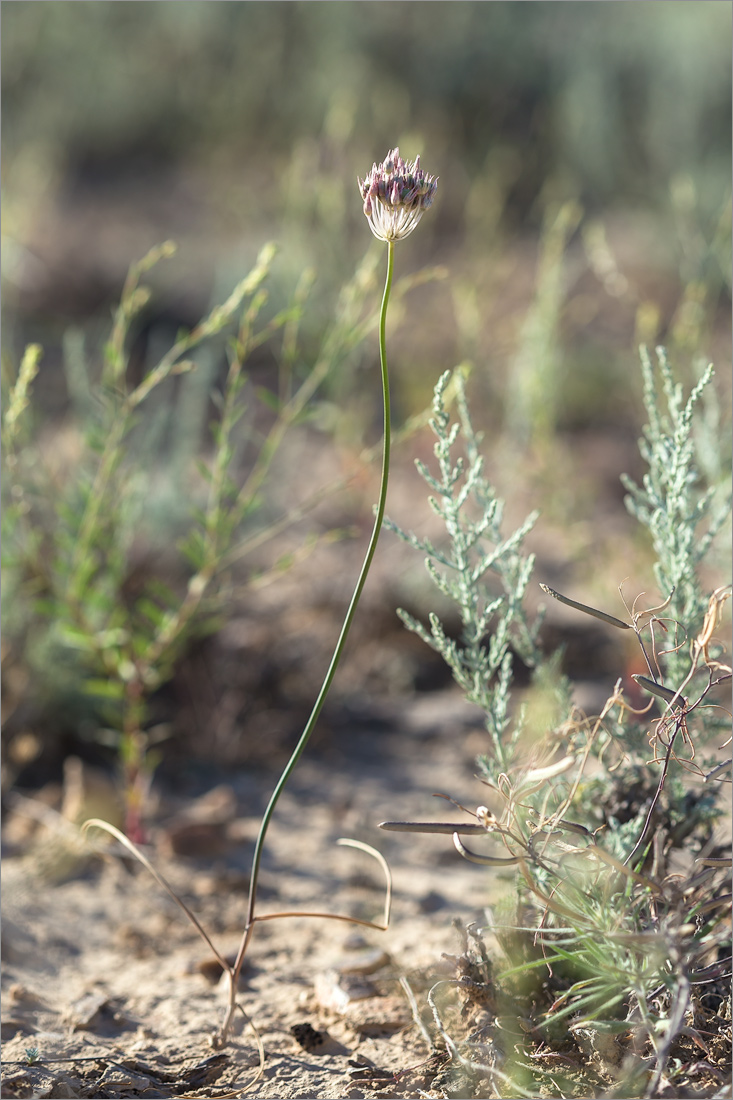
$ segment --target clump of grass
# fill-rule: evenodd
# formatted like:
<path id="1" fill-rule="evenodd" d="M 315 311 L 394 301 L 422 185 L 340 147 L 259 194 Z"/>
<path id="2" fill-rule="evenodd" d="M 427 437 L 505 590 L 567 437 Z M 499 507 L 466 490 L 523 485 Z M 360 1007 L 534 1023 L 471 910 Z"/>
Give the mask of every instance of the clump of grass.
<path id="1" fill-rule="evenodd" d="M 538 672 L 543 668 L 535 623 L 529 625 L 523 606 L 533 559 L 520 556 L 519 547 L 534 517 L 509 534 L 500 530 L 501 504 L 484 478 L 459 371 L 452 376 L 459 393 L 459 420 L 451 424 L 444 403 L 449 374 L 436 387 L 432 422 L 439 477 L 419 468 L 434 494 L 429 503 L 446 524 L 447 549 L 394 530 L 427 556 L 426 566 L 438 589 L 457 605 L 463 626 L 460 640 L 450 639 L 437 614 L 430 615 L 430 631 L 408 616 L 404 621 L 443 657 L 468 698 L 485 709 L 490 751 L 480 762 L 493 807 L 479 806 L 468 823 L 383 822 L 385 829 L 450 834 L 461 857 L 485 867 L 517 867 L 515 913 L 488 925 L 506 955 L 503 967 L 490 960 L 478 929 L 464 945 L 455 979 L 439 983 L 429 995 L 438 1041 L 449 1055 L 454 1073 L 447 1096 L 462 1088 L 497 1097 L 598 1095 L 651 1097 L 683 1076 L 685 1043 L 705 1051 L 708 1020 L 697 991 L 703 985 L 723 1003 L 730 966 L 728 931 L 730 855 L 717 847 L 711 827 L 721 811 L 721 782 L 730 770 L 731 760 L 696 754 L 722 726 L 714 689 L 732 677 L 719 636 L 730 585 L 705 593 L 700 571 L 730 508 L 717 500 L 718 488 L 702 486 L 693 433 L 695 408 L 713 373 L 707 369 L 686 399 L 662 348 L 657 352 L 665 411 L 661 411 L 651 358 L 641 350 L 648 424 L 640 448 L 649 469 L 641 488 L 625 477 L 630 510 L 651 533 L 662 604 L 642 610 L 635 603 L 625 620 L 542 586 L 545 593 L 614 629 L 635 632 L 648 673 L 634 677 L 651 702 L 639 712 L 625 700 L 619 679 L 599 717 L 589 718 L 569 708 L 565 719 L 533 732 L 529 750 L 520 743 L 521 709 L 510 709 L 513 648 Z M 625 790 L 632 801 L 623 822 L 614 806 L 614 792 Z M 446 988 L 463 994 L 462 1025 L 446 997 Z M 484 835 L 499 844 L 490 854 L 475 848 L 475 837 Z M 449 458 L 462 439 L 468 463 Z M 682 872 L 673 861 L 674 852 L 685 854 Z M 486 534 L 492 543 L 488 553 L 479 542 Z M 474 1027 L 466 1037 L 466 1014 Z"/>

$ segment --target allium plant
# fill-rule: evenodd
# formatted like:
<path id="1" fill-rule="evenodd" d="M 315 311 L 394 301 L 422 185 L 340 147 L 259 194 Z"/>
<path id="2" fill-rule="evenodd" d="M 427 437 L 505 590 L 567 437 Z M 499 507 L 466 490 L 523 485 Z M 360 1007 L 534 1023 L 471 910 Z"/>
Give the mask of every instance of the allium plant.
<path id="1" fill-rule="evenodd" d="M 392 283 L 394 242 L 407 236 L 417 225 L 424 211 L 431 205 L 438 182 L 421 172 L 418 156 L 413 165 L 405 165 L 396 147 L 379 167 L 375 164 L 365 180 L 359 182 L 364 201 L 364 210 L 373 233 L 388 245 L 387 272 L 380 313 L 379 328 L 379 341 L 383 398 L 383 442 L 381 482 L 373 529 L 366 553 L 330 664 L 309 718 L 298 742 L 276 786 L 262 819 L 253 857 L 245 931 L 234 967 L 229 1009 L 222 1031 L 225 1038 L 235 1010 L 235 997 L 238 978 L 254 926 L 259 872 L 264 841 L 278 800 L 309 740 L 330 688 L 344 648 L 375 552 L 384 517 L 388 484 L 391 446 L 391 413 L 386 348 L 386 317 Z"/>
<path id="2" fill-rule="evenodd" d="M 246 923 L 240 948 L 231 974 L 230 1002 L 220 1038 L 225 1041 L 236 1007 L 236 991 L 239 974 L 254 927 L 259 872 L 263 847 L 270 821 L 280 796 L 309 740 L 334 678 L 374 555 L 384 517 L 390 465 L 391 423 L 389 384 L 386 351 L 386 318 L 392 282 L 394 242 L 407 236 L 417 225 L 423 213 L 432 203 L 438 182 L 421 172 L 418 156 L 413 165 L 406 165 L 395 148 L 380 166 L 374 165 L 372 171 L 360 185 L 366 215 L 373 233 L 388 245 L 387 272 L 379 319 L 379 341 L 383 398 L 383 444 L 381 480 L 374 525 L 366 553 L 329 667 L 305 728 L 276 786 L 262 819 L 253 857 Z"/>
<path id="3" fill-rule="evenodd" d="M 420 170 L 419 156 L 412 165 L 406 164 L 395 147 L 380 166 L 375 165 L 364 181 L 359 181 L 365 212 L 374 235 L 388 244 L 386 279 L 379 318 L 379 343 L 383 400 L 383 439 L 381 480 L 373 530 L 352 597 L 324 680 L 304 729 L 279 779 L 262 818 L 253 856 L 245 926 L 235 962 L 232 966 L 220 955 L 196 918 L 130 840 L 112 826 L 96 818 L 86 823 L 106 830 L 132 851 L 184 910 L 217 957 L 229 979 L 229 1001 L 222 1028 L 212 1043 L 219 1048 L 226 1043 L 238 1002 L 235 998 L 239 976 L 255 925 L 259 921 L 288 916 L 313 916 L 351 921 L 384 930 L 387 926 L 390 898 L 388 869 L 381 856 L 372 849 L 355 840 L 341 842 L 367 851 L 378 859 L 387 873 L 388 887 L 384 923 L 379 924 L 330 913 L 281 913 L 256 916 L 258 882 L 263 848 L 270 822 L 281 794 L 309 740 L 334 678 L 374 555 L 384 517 L 390 464 L 391 430 L 390 396 L 386 354 L 386 318 L 392 284 L 394 243 L 410 234 L 434 199 L 437 181 Z"/>

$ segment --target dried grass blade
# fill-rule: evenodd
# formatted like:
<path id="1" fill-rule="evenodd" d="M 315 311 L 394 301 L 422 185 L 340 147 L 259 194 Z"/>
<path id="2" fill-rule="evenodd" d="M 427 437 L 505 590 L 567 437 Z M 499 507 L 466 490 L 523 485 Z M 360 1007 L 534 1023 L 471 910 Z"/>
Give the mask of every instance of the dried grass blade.
<path id="1" fill-rule="evenodd" d="M 195 915 L 178 896 L 170 885 L 132 841 L 113 825 L 100 819 L 89 819 L 82 824 L 82 833 L 86 833 L 90 828 L 95 827 L 107 832 L 126 848 L 135 856 L 149 872 L 161 887 L 183 911 L 204 940 L 225 972 L 231 972 L 231 967 L 219 952 Z"/>
<path id="2" fill-rule="evenodd" d="M 520 857 L 496 857 L 480 855 L 472 852 L 463 845 L 458 834 L 454 832 L 453 837 L 454 845 L 461 856 L 468 861 L 483 865 L 494 866 L 504 866 L 517 865 L 520 861 Z"/>

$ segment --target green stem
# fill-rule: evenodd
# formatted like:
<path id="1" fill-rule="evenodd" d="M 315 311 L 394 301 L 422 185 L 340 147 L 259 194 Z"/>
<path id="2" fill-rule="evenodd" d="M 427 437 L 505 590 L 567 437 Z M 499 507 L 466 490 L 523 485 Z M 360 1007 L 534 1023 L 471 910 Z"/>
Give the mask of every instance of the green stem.
<path id="1" fill-rule="evenodd" d="M 391 436 L 391 417 L 386 349 L 386 317 L 393 275 L 393 253 L 394 243 L 389 241 L 387 273 L 380 314 L 379 337 L 384 418 L 381 484 L 373 530 L 358 580 L 325 678 L 306 725 L 288 763 L 282 773 L 263 816 L 254 852 L 250 883 L 245 933 L 234 968 L 234 989 L 242 963 L 255 913 L 259 872 L 263 846 L 272 815 L 282 792 L 309 740 L 335 675 L 375 552 L 384 516 L 389 475 Z"/>

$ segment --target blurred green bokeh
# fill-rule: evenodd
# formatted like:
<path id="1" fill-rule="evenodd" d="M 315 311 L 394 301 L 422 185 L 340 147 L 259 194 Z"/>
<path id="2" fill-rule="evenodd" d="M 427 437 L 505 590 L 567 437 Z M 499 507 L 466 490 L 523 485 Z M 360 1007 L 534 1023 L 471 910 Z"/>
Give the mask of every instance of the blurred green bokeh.
<path id="1" fill-rule="evenodd" d="M 181 242 L 170 324 L 190 323 L 247 269 L 264 240 L 274 238 L 283 246 L 277 269 L 285 296 L 307 264 L 320 276 L 308 321 L 321 330 L 339 288 L 370 244 L 354 179 L 396 144 L 441 178 L 436 206 L 399 258 L 402 272 L 427 262 L 447 264 L 454 282 L 425 293 L 417 341 L 411 332 L 401 376 L 406 413 L 428 402 L 435 373 L 468 356 L 492 371 L 486 401 L 517 402 L 501 382 L 528 353 L 523 319 L 536 291 L 538 238 L 554 203 L 577 202 L 580 213 L 564 244 L 579 243 L 586 228 L 611 225 L 611 249 L 634 293 L 610 290 L 610 316 L 581 287 L 554 339 L 565 355 L 556 383 L 569 384 L 569 423 L 629 409 L 604 391 L 621 353 L 635 372 L 637 338 L 670 342 L 670 331 L 680 331 L 680 308 L 706 313 L 691 325 L 698 356 L 728 355 L 730 338 L 719 332 L 730 294 L 731 3 L 714 0 L 632 0 L 628 2 L 232 2 L 181 0 L 152 3 L 22 0 L 2 5 L 3 169 L 6 350 L 17 360 L 28 338 L 56 346 L 69 323 L 109 316 L 128 265 L 168 236 Z M 561 273 L 556 320 L 565 306 L 567 285 L 593 277 L 605 292 L 616 277 L 575 256 L 569 274 Z M 507 247 L 514 250 L 513 264 L 501 266 Z"/>
<path id="2" fill-rule="evenodd" d="M 547 3 L 339 2 L 329 3 L 209 2 L 23 2 L 3 3 L 2 75 L 4 102 L 3 146 L 9 162 L 33 146 L 64 171 L 85 160 L 123 164 L 128 158 L 196 162 L 228 150 L 232 161 L 260 187 L 241 215 L 256 218 L 273 203 L 277 176 L 303 138 L 318 135 L 347 150 L 347 160 L 322 165 L 347 177 L 400 138 L 418 135 L 452 193 L 459 195 L 498 143 L 522 154 L 515 198 L 520 213 L 528 211 L 548 178 L 561 174 L 585 202 L 602 204 L 657 199 L 673 175 L 687 171 L 710 198 L 729 176 L 731 4 L 717 0 Z"/>

